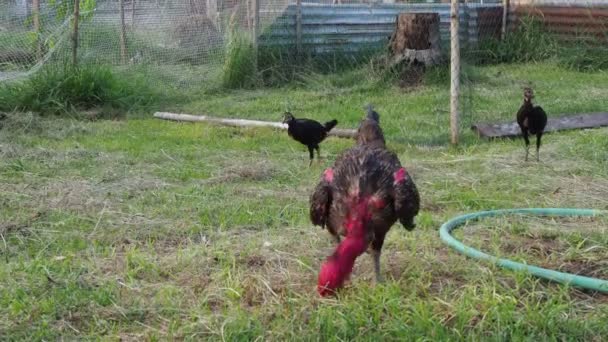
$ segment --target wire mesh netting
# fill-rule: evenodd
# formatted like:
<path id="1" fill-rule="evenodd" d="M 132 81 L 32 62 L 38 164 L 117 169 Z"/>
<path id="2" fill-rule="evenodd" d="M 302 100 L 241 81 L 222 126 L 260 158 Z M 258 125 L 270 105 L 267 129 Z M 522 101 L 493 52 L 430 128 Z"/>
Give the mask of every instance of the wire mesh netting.
<path id="1" fill-rule="evenodd" d="M 567 116 L 592 112 L 601 112 L 608 103 L 608 93 L 599 87 L 590 92 L 588 85 L 606 83 L 605 71 L 608 66 L 608 0 L 511 0 L 506 8 L 501 4 L 495 9 L 480 9 L 474 18 L 470 16 L 469 27 L 477 27 L 475 44 L 469 44 L 461 50 L 462 60 L 460 102 L 462 129 L 468 129 L 473 125 L 481 123 L 495 124 L 515 121 L 515 114 L 522 103 L 524 87 L 531 87 L 535 93 L 534 103 L 542 106 L 550 117 Z M 488 106 L 488 98 L 500 98 L 506 105 L 499 108 Z M 499 87 L 510 91 L 498 93 L 494 90 Z M 564 82 L 568 82 L 570 86 L 564 88 Z"/>
<path id="2" fill-rule="evenodd" d="M 385 52 L 389 38 L 395 29 L 395 18 L 400 13 L 437 13 L 440 19 L 441 50 L 446 57 L 450 54 L 450 1 L 423 1 L 303 0 L 298 7 L 295 0 L 109 0 L 80 0 L 77 59 L 79 64 L 106 65 L 117 71 L 137 70 L 165 86 L 194 89 L 221 77 L 227 69 L 235 75 L 244 74 L 253 64 L 264 77 L 286 77 L 275 71 L 280 63 L 298 66 L 298 59 L 290 59 L 295 53 L 319 56 L 342 54 L 365 61 L 370 58 L 369 52 Z M 466 129 L 476 122 L 504 120 L 513 116 L 508 106 L 500 110 L 483 105 L 486 96 L 504 96 L 518 103 L 523 86 L 537 87 L 538 101 L 563 94 L 551 94 L 552 84 L 535 82 L 535 74 L 551 72 L 549 64 L 557 64 L 568 70 L 591 72 L 608 68 L 606 54 L 607 39 L 608 0 L 531 0 L 509 1 L 507 11 L 500 0 L 479 0 L 460 2 L 458 34 L 461 48 L 460 129 Z M 0 0 L 0 82 L 26 78 L 47 65 L 58 65 L 71 62 L 73 47 L 73 1 L 27 0 Z M 489 78 L 512 85 L 510 94 L 494 94 Z M 571 113 L 598 110 L 589 101 L 572 102 Z M 508 75 L 502 74 L 500 65 L 506 63 L 529 63 Z M 227 56 L 236 54 L 250 62 L 246 65 L 226 65 L 232 62 Z M 257 53 L 242 49 L 243 45 L 252 46 L 256 43 L 259 47 Z M 577 75 L 580 83 L 594 78 Z M 580 98 L 589 100 L 591 94 L 580 94 Z M 608 97 L 601 89 L 598 93 L 602 99 Z"/>
<path id="3" fill-rule="evenodd" d="M 189 0 L 178 0 L 160 1 L 133 0 L 117 1 L 91 0 L 81 1 L 78 32 L 78 63 L 108 65 L 125 69 L 140 65 L 153 65 L 157 75 L 167 77 L 178 83 L 195 83 L 206 79 L 213 68 L 208 67 L 222 65 L 230 27 L 252 37 L 254 30 L 254 11 L 255 1 Z M 42 65 L 52 62 L 64 63 L 70 61 L 73 33 L 73 2 L 24 0 L 14 1 L 8 0 L 1 3 L 0 42 L 0 81 L 26 77 L 37 71 Z M 269 25 L 287 7 L 287 0 L 260 1 L 258 15 L 258 32 Z"/>

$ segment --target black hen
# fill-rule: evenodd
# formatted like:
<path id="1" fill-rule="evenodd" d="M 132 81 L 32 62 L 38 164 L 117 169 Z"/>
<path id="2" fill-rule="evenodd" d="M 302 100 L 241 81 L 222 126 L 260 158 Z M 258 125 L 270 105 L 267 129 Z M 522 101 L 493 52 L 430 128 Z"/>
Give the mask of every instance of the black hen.
<path id="1" fill-rule="evenodd" d="M 316 121 L 308 119 L 296 119 L 291 113 L 287 112 L 284 115 L 283 123 L 288 124 L 288 134 L 295 140 L 308 147 L 310 158 L 309 166 L 311 165 L 314 157 L 314 151 L 316 148 L 318 157 L 320 158 L 319 144 L 326 138 L 329 131 L 337 125 L 337 120 L 332 120 L 327 122 L 323 125 Z"/>
<path id="2" fill-rule="evenodd" d="M 528 161 L 529 149 L 529 144 L 530 144 L 528 136 L 530 134 L 536 135 L 536 158 L 539 162 L 539 151 L 541 143 L 541 138 L 544 132 L 545 127 L 547 123 L 547 115 L 541 106 L 535 106 L 531 103 L 534 96 L 532 88 L 525 87 L 524 90 L 524 101 L 517 114 L 517 121 L 522 133 L 525 142 L 526 148 L 525 160 Z"/>
<path id="3" fill-rule="evenodd" d="M 323 265 L 319 277 L 318 290 L 321 295 L 332 294 L 349 277 L 356 258 L 371 246 L 376 280 L 381 282 L 380 269 L 380 256 L 385 236 L 394 223 L 398 220 L 409 230 L 415 228 L 414 219 L 418 213 L 420 200 L 418 191 L 412 179 L 400 162 L 396 154 L 387 150 L 384 146 L 384 138 L 378 122 L 378 115 L 370 109 L 366 118 L 362 121 L 359 129 L 357 145 L 343 153 L 336 161 L 333 167 L 326 170 L 310 198 L 310 218 L 313 224 L 326 228 L 335 237 L 339 244 L 333 255 L 329 257 Z M 340 236 L 345 236 L 341 242 Z"/>

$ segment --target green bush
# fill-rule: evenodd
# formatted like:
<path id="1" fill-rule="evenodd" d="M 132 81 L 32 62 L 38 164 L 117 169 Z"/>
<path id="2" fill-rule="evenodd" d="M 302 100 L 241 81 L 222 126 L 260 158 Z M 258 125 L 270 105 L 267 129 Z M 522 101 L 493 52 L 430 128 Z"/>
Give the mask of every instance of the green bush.
<path id="1" fill-rule="evenodd" d="M 579 39 L 574 43 L 560 40 L 545 30 L 541 21 L 532 17 L 525 17 L 514 31 L 507 34 L 504 40 L 496 38 L 482 40 L 477 49 L 465 53 L 464 57 L 474 64 L 483 64 L 538 62 L 546 60 L 552 60 L 565 67 L 580 71 L 589 71 L 608 70 L 608 49 L 603 45 L 595 44 Z"/>
<path id="2" fill-rule="evenodd" d="M 222 83 L 225 88 L 249 88 L 255 86 L 257 82 L 256 53 L 250 37 L 247 33 L 236 30 L 232 30 L 229 35 L 225 60 L 222 77 Z"/>
<path id="3" fill-rule="evenodd" d="M 564 46 L 563 51 L 559 59 L 559 64 L 565 67 L 578 71 L 591 72 L 604 70 L 608 70 L 608 48 L 605 46 L 594 46 L 581 42 L 583 43 L 568 45 Z"/>
<path id="4" fill-rule="evenodd" d="M 24 81 L 0 85 L 0 110 L 9 111 L 13 110 L 32 111 L 44 114 L 59 114 L 79 110 L 85 110 L 98 107 L 125 110 L 138 106 L 150 105 L 156 99 L 147 86 L 142 82 L 117 78 L 108 67 L 84 65 L 76 68 L 69 66 L 50 66 L 41 70 Z"/>
<path id="5" fill-rule="evenodd" d="M 504 40 L 497 38 L 481 40 L 477 49 L 465 54 L 465 56 L 479 64 L 485 64 L 508 63 L 540 61 L 554 57 L 559 48 L 558 42 L 554 37 L 544 30 L 540 21 L 530 17 L 523 19 L 514 31 L 507 34 Z"/>

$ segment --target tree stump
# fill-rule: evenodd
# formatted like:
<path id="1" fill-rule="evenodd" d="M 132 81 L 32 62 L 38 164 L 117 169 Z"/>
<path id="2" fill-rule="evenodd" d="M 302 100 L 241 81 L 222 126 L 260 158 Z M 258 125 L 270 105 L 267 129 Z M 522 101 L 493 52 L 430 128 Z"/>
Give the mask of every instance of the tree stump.
<path id="1" fill-rule="evenodd" d="M 412 64 L 422 64 L 425 66 L 429 66 L 437 64 L 441 61 L 440 40 L 439 26 L 440 20 L 438 13 L 400 13 L 396 19 L 396 28 L 390 39 L 391 63 L 393 65 L 406 61 Z"/>

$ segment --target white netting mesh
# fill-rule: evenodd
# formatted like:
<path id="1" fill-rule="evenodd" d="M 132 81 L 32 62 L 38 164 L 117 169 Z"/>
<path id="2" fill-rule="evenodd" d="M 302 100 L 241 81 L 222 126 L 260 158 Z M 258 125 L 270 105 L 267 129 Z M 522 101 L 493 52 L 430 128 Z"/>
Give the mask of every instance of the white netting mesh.
<path id="1" fill-rule="evenodd" d="M 564 115 L 588 112 L 602 111 L 602 102 L 606 100 L 605 93 L 599 93 L 594 102 L 587 94 L 587 86 L 593 83 L 591 74 L 608 70 L 608 0 L 510 0 L 505 14 L 502 4 L 494 10 L 483 10 L 477 14 L 479 44 L 461 51 L 463 56 L 460 99 L 462 129 L 468 129 L 472 124 L 505 122 L 511 120 L 521 101 L 523 88 L 529 86 L 536 89 L 538 103 L 548 108 L 552 115 Z M 496 96 L 492 91 L 493 85 L 507 85 L 511 91 L 500 95 L 511 104 L 502 108 L 492 108 L 486 105 L 484 98 Z M 568 81 L 552 78 L 551 73 L 560 74 L 565 78 L 570 78 L 571 87 L 564 86 Z M 569 102 L 566 109 L 559 105 L 555 111 L 551 106 L 567 98 Z M 586 84 L 578 88 L 575 83 Z"/>
<path id="2" fill-rule="evenodd" d="M 252 0 L 170 0 L 162 1 L 132 0 L 118 1 L 94 0 L 82 1 L 79 28 L 78 63 L 88 63 L 110 65 L 127 68 L 137 65 L 153 65 L 157 68 L 159 76 L 167 76 L 180 83 L 200 81 L 205 75 L 205 66 L 222 64 L 229 24 L 248 34 L 253 32 L 254 13 Z M 69 62 L 72 43 L 72 2 L 51 1 L 41 0 L 38 12 L 33 0 L 3 0 L 0 7 L 0 81 L 26 77 L 51 60 L 59 62 Z M 287 7 L 287 0 L 260 0 L 259 23 L 259 33 Z M 124 49 L 121 43 L 121 28 L 124 24 Z M 124 11 L 124 21 L 121 21 L 121 3 Z M 193 73 L 192 66 L 201 69 Z"/>
<path id="3" fill-rule="evenodd" d="M 236 28 L 247 37 L 252 37 L 254 32 L 255 0 L 81 0 L 78 61 L 83 64 L 110 65 L 119 71 L 145 67 L 145 73 L 167 84 L 181 88 L 196 85 L 218 75 L 224 62 L 230 28 Z M 440 14 L 443 44 L 447 49 L 449 34 L 449 1 L 443 0 L 430 1 L 307 0 L 302 2 L 302 43 L 304 52 L 333 51 L 337 46 L 356 53 L 366 42 L 383 43 L 394 27 L 394 14 L 401 12 L 435 12 Z M 72 0 L 40 0 L 36 11 L 37 0 L 0 0 L 0 82 L 27 77 L 45 65 L 52 63 L 70 63 L 72 48 Z M 579 40 L 595 40 L 606 46 L 608 0 L 511 0 L 507 17 L 507 33 L 518 26 L 523 14 L 531 14 L 560 38 Z M 487 39 L 500 39 L 503 23 L 503 0 L 467 0 L 460 4 L 460 35 L 462 52 L 467 55 L 463 62 L 464 78 L 468 78 L 466 66 L 484 64 L 488 58 L 500 62 L 496 55 L 502 53 L 497 46 L 478 44 Z M 295 50 L 296 22 L 295 0 L 259 0 L 259 25 L 260 45 L 281 46 L 291 51 Z M 461 101 L 465 114 L 461 123 L 466 126 L 484 116 L 466 115 L 477 111 L 470 100 L 476 98 L 470 92 Z M 121 41 L 121 29 L 124 25 L 124 40 Z M 121 3 L 124 16 L 121 22 Z"/>

